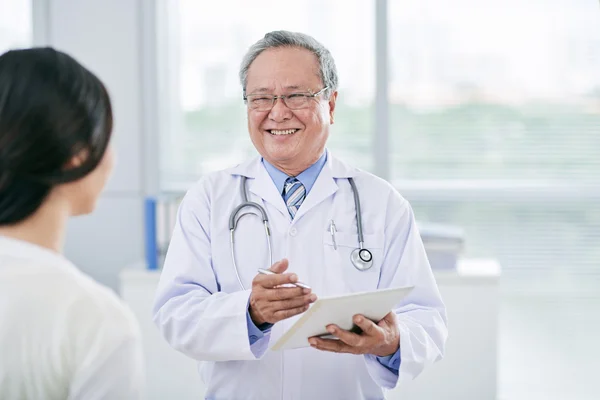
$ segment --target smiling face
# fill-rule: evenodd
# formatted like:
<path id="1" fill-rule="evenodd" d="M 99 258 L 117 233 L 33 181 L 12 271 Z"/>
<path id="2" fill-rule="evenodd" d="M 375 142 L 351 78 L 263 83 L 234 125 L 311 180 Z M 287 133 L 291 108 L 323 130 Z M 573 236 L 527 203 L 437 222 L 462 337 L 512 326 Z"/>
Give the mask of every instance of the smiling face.
<path id="1" fill-rule="evenodd" d="M 329 135 L 329 128 L 333 121 L 337 92 L 334 92 L 327 100 L 323 94 L 309 99 L 307 108 L 292 110 L 286 106 L 282 99 L 277 99 L 271 111 L 259 111 L 248 108 L 248 127 L 251 139 L 256 149 L 268 162 L 289 175 L 295 176 L 317 161 L 323 152 Z M 252 63 L 248 71 L 246 90 L 247 95 L 256 94 L 287 95 L 293 93 L 316 93 L 324 87 L 320 77 L 318 59 L 312 52 L 303 48 L 292 48 L 286 47 L 264 50 Z"/>

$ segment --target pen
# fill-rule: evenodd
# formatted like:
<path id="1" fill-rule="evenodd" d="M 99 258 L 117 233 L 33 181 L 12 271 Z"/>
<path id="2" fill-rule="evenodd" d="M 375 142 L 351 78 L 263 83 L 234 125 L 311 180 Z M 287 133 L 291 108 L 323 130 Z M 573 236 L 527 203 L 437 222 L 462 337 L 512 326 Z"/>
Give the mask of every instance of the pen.
<path id="1" fill-rule="evenodd" d="M 262 274 L 269 275 L 275 275 L 276 273 L 270 270 L 266 269 L 258 269 L 258 272 Z M 311 287 L 301 282 L 292 283 L 292 285 L 296 285 L 295 286 L 307 289 L 311 289 Z"/>
<path id="2" fill-rule="evenodd" d="M 333 245 L 335 250 L 337 250 L 337 246 L 335 238 L 336 229 L 335 224 L 333 220 L 331 220 L 330 227 L 330 231 L 332 238 Z"/>

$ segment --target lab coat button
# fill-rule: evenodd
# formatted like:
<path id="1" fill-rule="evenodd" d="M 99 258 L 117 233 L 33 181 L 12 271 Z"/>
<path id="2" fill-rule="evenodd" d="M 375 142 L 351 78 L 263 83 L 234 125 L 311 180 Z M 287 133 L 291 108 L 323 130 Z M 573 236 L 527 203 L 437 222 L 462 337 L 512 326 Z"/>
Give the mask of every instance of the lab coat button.
<path id="1" fill-rule="evenodd" d="M 292 236 L 296 236 L 297 234 L 297 229 L 295 228 L 291 228 L 289 232 L 290 235 Z"/>

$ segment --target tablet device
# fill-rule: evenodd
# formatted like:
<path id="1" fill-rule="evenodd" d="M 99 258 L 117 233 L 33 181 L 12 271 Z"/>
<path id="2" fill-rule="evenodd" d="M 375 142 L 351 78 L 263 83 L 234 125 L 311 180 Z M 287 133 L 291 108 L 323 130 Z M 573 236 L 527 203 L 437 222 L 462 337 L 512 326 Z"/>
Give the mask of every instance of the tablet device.
<path id="1" fill-rule="evenodd" d="M 353 315 L 360 314 L 375 322 L 379 321 L 395 308 L 414 287 L 407 287 L 384 289 L 368 292 L 364 292 L 319 298 L 271 347 L 273 351 L 309 347 L 308 338 L 315 336 L 329 338 L 333 337 L 326 331 L 326 325 L 335 324 L 344 329 L 360 333 L 360 329 L 353 323 Z"/>

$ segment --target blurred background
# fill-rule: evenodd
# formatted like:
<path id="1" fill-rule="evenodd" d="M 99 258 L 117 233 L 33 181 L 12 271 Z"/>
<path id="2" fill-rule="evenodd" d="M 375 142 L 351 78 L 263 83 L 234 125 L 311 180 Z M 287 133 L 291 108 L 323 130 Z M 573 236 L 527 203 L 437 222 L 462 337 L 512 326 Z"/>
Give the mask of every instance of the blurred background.
<path id="1" fill-rule="evenodd" d="M 434 398 L 430 386 L 439 384 L 448 399 L 599 399 L 597 376 L 600 366 L 600 75 L 600 5 L 598 0 L 307 0 L 303 1 L 265 0 L 0 0 L 0 53 L 11 48 L 50 45 L 73 55 L 106 82 L 114 103 L 118 168 L 95 214 L 71 222 L 66 255 L 94 278 L 118 291 L 138 313 L 147 333 L 148 374 L 156 378 L 177 371 L 173 379 L 153 380 L 155 398 L 192 398 L 203 389 L 191 363 L 167 352 L 149 321 L 150 302 L 157 271 L 147 271 L 146 245 L 148 222 L 144 214 L 144 199 L 153 198 L 176 205 L 176 201 L 201 175 L 233 165 L 256 154 L 247 134 L 245 111 L 237 72 L 242 57 L 249 46 L 270 30 L 283 29 L 309 33 L 332 51 L 340 77 L 338 106 L 329 148 L 341 158 L 388 180 L 412 203 L 418 220 L 424 224 L 442 224 L 460 228 L 463 242 L 456 271 L 439 271 L 440 284 L 448 294 L 450 335 L 457 347 L 449 347 L 448 363 L 454 371 L 434 371 L 402 398 Z M 159 252 L 168 243 L 169 221 L 159 223 Z M 460 277 L 467 269 L 472 279 Z"/>

